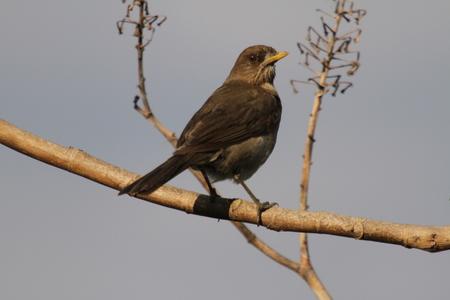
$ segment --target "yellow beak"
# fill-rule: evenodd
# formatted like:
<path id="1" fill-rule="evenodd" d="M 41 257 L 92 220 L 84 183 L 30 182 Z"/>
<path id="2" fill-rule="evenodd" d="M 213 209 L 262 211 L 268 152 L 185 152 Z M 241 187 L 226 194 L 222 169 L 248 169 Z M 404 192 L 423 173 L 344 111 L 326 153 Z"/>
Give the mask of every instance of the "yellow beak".
<path id="1" fill-rule="evenodd" d="M 264 65 L 268 65 L 276 62 L 280 60 L 288 55 L 288 52 L 284 51 L 279 51 L 281 52 L 277 52 L 276 54 L 265 59 L 263 63 Z"/>

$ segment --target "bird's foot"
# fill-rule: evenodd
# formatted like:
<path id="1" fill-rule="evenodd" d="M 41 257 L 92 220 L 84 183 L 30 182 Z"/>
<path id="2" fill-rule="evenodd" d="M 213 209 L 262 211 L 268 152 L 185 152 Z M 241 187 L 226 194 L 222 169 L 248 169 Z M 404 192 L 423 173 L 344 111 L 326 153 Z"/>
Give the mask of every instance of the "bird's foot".
<path id="1" fill-rule="evenodd" d="M 257 206 L 258 211 L 257 214 L 257 226 L 263 225 L 262 224 L 262 213 L 271 208 L 275 206 L 278 206 L 278 203 L 274 202 L 262 202 L 258 201 Z"/>
<path id="2" fill-rule="evenodd" d="M 219 194 L 217 193 L 215 188 L 211 188 L 209 192 L 210 196 L 210 200 L 211 202 L 215 202 L 217 200 L 215 199 L 221 198 Z"/>

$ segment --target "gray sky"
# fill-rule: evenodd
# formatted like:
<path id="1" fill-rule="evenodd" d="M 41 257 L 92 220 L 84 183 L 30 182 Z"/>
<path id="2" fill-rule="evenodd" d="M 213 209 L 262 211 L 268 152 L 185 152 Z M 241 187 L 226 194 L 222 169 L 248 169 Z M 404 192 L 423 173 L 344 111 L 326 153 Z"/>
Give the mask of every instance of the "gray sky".
<path id="1" fill-rule="evenodd" d="M 277 265 L 252 248 L 228 222 L 199 217 L 116 195 L 115 191 L 33 160 L 0 146 L 0 185 L 2 192 L 0 203 L 0 299 L 223 299 L 274 299 L 313 299 L 312 293 L 294 273 Z M 370 13 L 363 23 L 362 68 L 353 81 L 355 85 L 345 96 L 326 98 L 319 122 L 314 160 L 310 199 L 311 209 L 397 222 L 441 225 L 449 223 L 450 205 L 450 105 L 448 87 L 450 76 L 449 1 L 365 1 L 356 2 Z M 170 155 L 172 149 L 132 108 L 132 99 L 136 91 L 136 63 L 133 37 L 117 35 L 114 22 L 123 16 L 124 8 L 120 1 L 44 1 L 3 1 L 0 5 L 0 117 L 22 128 L 61 144 L 80 148 L 107 161 L 139 173 L 147 172 Z M 298 208 L 300 162 L 313 91 L 304 89 L 299 95 L 292 94 L 288 79 L 305 79 L 310 75 L 296 64 L 299 59 L 296 42 L 304 39 L 307 25 L 319 25 L 315 9 L 332 7 L 331 1 L 270 1 L 252 0 L 206 1 L 151 1 L 151 11 L 168 16 L 146 54 L 146 70 L 153 109 L 167 125 L 179 133 L 189 118 L 224 79 L 240 51 L 251 44 L 267 44 L 292 54 L 278 64 L 276 82 L 284 109 L 277 147 L 268 162 L 248 183 L 261 199 L 275 201 L 288 208 Z M 442 299 L 450 293 L 450 252 L 432 254 L 395 246 L 322 235 L 310 235 L 312 259 L 318 273 L 336 299 Z M 291 258 L 298 258 L 298 237 L 292 233 L 277 233 L 250 226 L 265 240 Z M 247 197 L 241 189 L 228 181 L 217 185 L 226 197 Z M 170 183 L 192 190 L 203 191 L 187 172 Z"/>

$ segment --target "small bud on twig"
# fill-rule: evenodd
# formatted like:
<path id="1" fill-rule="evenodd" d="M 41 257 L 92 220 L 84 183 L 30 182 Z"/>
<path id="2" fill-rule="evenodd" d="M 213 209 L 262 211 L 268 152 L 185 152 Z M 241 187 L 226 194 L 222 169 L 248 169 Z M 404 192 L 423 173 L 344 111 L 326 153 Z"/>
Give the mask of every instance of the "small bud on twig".
<path id="1" fill-rule="evenodd" d="M 321 29 L 320 31 L 310 26 L 307 30 L 306 43 L 297 42 L 297 46 L 300 51 L 300 55 L 301 59 L 300 64 L 305 67 L 315 75 L 327 72 L 326 80 L 333 78 L 332 82 L 327 81 L 320 83 L 317 79 L 321 76 L 310 78 L 307 83 L 314 82 L 318 88 L 324 89 L 327 87 L 333 87 L 327 90 L 331 95 L 336 96 L 338 92 L 343 93 L 352 85 L 350 82 L 342 81 L 341 77 L 354 75 L 360 67 L 359 57 L 360 57 L 359 51 L 353 51 L 352 46 L 360 41 L 362 30 L 358 28 L 353 29 L 343 34 L 339 34 L 337 29 L 329 25 L 325 18 L 332 19 L 334 22 L 338 16 L 350 24 L 354 23 L 358 25 L 362 18 L 366 15 L 366 11 L 362 9 L 355 9 L 353 1 L 337 0 L 334 12 L 327 12 L 320 9 L 316 10 L 320 13 Z M 304 85 L 305 81 L 291 80 L 294 93 L 298 93 L 299 89 L 295 87 L 296 82 Z"/>

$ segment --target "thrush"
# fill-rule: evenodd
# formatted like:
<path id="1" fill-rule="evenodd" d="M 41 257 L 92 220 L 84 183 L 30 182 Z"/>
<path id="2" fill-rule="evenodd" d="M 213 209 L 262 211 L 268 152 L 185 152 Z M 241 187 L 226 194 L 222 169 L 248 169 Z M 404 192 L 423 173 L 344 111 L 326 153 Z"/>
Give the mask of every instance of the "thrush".
<path id="1" fill-rule="evenodd" d="M 192 168 L 201 171 L 208 185 L 210 195 L 215 198 L 217 194 L 211 183 L 227 179 L 231 179 L 235 182 L 242 185 L 252 199 L 258 206 L 258 224 L 260 224 L 262 212 L 272 207 L 274 203 L 260 202 L 245 183 L 265 162 L 274 149 L 281 117 L 282 107 L 279 96 L 273 84 L 275 76 L 275 63 L 286 56 L 288 52 L 278 52 L 272 47 L 261 45 L 247 47 L 239 56 L 225 81 L 207 100 L 188 122 L 178 141 L 176 149 L 172 156 L 163 163 L 147 174 L 141 177 L 121 190 L 119 195 L 124 194 L 134 195 L 152 192 L 188 168 Z"/>

